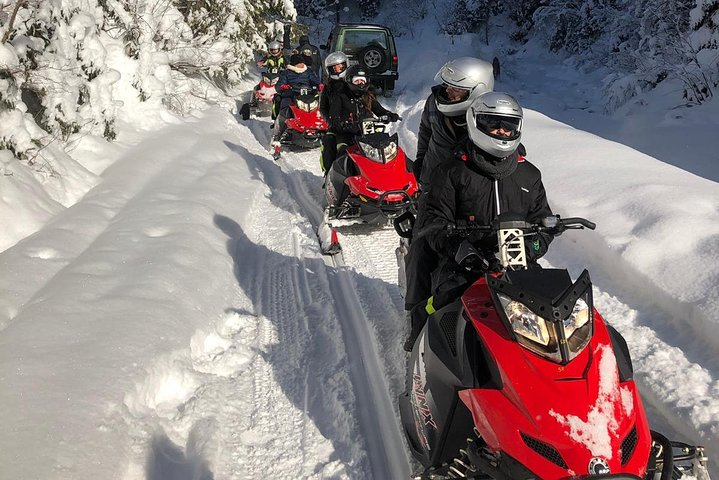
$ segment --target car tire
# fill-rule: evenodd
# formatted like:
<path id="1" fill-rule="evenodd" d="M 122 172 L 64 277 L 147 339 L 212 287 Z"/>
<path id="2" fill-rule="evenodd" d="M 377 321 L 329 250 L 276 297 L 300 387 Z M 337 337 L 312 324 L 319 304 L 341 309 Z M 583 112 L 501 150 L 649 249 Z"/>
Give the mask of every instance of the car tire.
<path id="1" fill-rule="evenodd" d="M 359 52 L 358 57 L 359 63 L 371 73 L 383 70 L 388 57 L 386 50 L 378 46 L 371 45 L 364 48 Z"/>
<path id="2" fill-rule="evenodd" d="M 383 95 L 386 97 L 391 97 L 395 88 L 395 80 L 386 80 L 384 81 L 383 90 Z"/>

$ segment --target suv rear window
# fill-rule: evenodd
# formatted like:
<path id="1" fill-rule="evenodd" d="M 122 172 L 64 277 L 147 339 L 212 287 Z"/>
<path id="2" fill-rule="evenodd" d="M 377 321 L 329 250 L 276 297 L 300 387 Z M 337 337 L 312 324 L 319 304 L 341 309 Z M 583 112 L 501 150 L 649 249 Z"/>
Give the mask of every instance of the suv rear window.
<path id="1" fill-rule="evenodd" d="M 388 41 L 386 32 L 382 31 L 354 30 L 346 30 L 342 36 L 338 39 L 337 50 L 341 50 L 350 55 L 355 55 L 361 50 L 369 45 L 376 45 L 381 47 L 384 49 L 388 49 Z"/>

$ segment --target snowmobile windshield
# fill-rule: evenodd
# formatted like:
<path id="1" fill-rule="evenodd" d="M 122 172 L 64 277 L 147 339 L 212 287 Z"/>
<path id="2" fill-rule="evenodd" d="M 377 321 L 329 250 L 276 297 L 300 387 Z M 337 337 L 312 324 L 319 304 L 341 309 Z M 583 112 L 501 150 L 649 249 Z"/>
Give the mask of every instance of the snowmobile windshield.
<path id="1" fill-rule="evenodd" d="M 509 141 L 518 139 L 521 134 L 520 125 L 521 127 L 521 119 L 516 117 L 512 117 L 488 114 L 481 113 L 475 116 L 476 128 L 489 136 L 496 139 Z"/>
<path id="2" fill-rule="evenodd" d="M 507 326 L 520 345 L 533 352 L 557 363 L 566 364 L 582 352 L 588 344 L 593 334 L 593 302 L 591 292 L 591 285 L 586 270 L 575 283 L 558 299 L 545 298 L 542 294 L 536 292 L 536 288 L 546 288 L 533 285 L 511 284 L 504 284 L 501 291 L 494 292 Z M 533 275 L 533 273 L 524 274 L 520 270 L 518 275 Z M 525 303 L 527 299 L 533 299 L 532 303 Z"/>

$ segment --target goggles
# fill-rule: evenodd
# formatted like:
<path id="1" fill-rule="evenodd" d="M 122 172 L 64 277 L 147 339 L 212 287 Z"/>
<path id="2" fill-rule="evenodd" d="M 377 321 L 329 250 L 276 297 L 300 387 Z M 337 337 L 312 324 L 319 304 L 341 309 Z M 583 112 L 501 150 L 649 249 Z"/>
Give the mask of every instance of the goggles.
<path id="1" fill-rule="evenodd" d="M 355 85 L 365 85 L 367 82 L 367 78 L 363 76 L 356 76 L 352 78 L 351 83 Z"/>
<path id="2" fill-rule="evenodd" d="M 505 140 L 514 140 L 520 137 L 520 131 L 521 119 L 516 117 L 507 117 L 489 114 L 477 114 L 475 118 L 477 128 L 486 134 L 494 138 Z"/>

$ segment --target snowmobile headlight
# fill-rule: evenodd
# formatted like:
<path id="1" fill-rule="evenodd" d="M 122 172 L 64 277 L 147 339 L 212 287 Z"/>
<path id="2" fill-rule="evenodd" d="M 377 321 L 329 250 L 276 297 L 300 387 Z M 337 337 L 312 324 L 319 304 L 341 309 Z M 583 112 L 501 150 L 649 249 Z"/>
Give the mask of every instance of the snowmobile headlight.
<path id="1" fill-rule="evenodd" d="M 385 163 L 383 158 L 382 153 L 379 149 L 364 142 L 359 141 L 359 145 L 362 151 L 367 158 L 375 162 L 380 163 Z"/>
<path id="2" fill-rule="evenodd" d="M 569 317 L 563 320 L 562 325 L 569 349 L 570 360 L 580 353 L 588 343 L 592 335 L 592 322 L 590 322 L 593 313 L 593 309 L 589 305 L 588 293 L 577 300 Z"/>
<path id="3" fill-rule="evenodd" d="M 547 322 L 541 317 L 537 315 L 530 310 L 523 304 L 504 295 L 498 294 L 508 320 L 514 332 L 519 335 L 539 344 L 546 346 L 550 343 L 549 329 L 547 327 Z"/>
<path id="4" fill-rule="evenodd" d="M 384 152 L 385 162 L 389 162 L 395 158 L 398 152 L 398 147 L 396 142 L 391 142 L 384 148 Z"/>
<path id="5" fill-rule="evenodd" d="M 518 343 L 534 353 L 556 362 L 562 362 L 562 354 L 559 348 L 558 338 L 555 324 L 532 312 L 526 305 L 503 294 L 496 293 L 508 322 L 517 339 Z"/>

